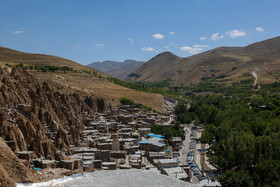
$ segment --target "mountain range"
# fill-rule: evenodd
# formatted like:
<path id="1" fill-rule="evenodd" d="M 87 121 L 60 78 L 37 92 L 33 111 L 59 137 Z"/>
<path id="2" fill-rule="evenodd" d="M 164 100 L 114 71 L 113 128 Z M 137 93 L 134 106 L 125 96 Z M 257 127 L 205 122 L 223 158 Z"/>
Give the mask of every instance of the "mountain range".
<path id="1" fill-rule="evenodd" d="M 112 61 L 95 62 L 88 65 L 86 66 L 88 66 L 95 69 L 122 80 L 124 79 L 130 74 L 145 63 L 146 62 L 140 61 L 130 60 L 126 60 L 122 62 Z"/>
<path id="2" fill-rule="evenodd" d="M 267 40 L 251 44 L 245 47 L 221 47 L 185 58 L 179 57 L 170 52 L 164 52 L 154 57 L 127 76 L 126 81 L 135 82 L 135 81 L 150 82 L 159 81 L 171 78 L 173 84 L 180 85 L 197 84 L 204 78 L 209 78 L 213 77 L 220 78 L 221 81 L 229 83 L 236 82 L 248 78 L 247 74 L 251 74 L 256 78 L 258 83 L 270 83 L 279 80 L 280 76 L 280 37 L 276 37 Z"/>

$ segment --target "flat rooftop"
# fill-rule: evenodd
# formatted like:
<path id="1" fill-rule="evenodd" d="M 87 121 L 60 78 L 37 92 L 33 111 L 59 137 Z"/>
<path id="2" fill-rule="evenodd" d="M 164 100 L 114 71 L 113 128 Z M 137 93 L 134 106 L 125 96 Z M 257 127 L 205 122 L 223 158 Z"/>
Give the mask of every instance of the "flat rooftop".
<path id="1" fill-rule="evenodd" d="M 178 161 L 174 159 L 159 159 L 159 162 L 164 163 L 178 163 Z"/>

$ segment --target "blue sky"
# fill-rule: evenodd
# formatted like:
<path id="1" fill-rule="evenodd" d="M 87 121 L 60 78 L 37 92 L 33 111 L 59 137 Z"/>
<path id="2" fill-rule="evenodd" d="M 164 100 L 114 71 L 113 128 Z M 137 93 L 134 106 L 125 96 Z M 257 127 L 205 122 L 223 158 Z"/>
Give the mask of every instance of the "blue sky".
<path id="1" fill-rule="evenodd" d="M 280 0 L 274 0 L 79 0 L 0 0 L 0 46 L 27 52 L 50 54 L 70 59 L 82 64 L 88 64 L 96 61 L 111 60 L 122 61 L 127 59 L 148 60 L 159 53 L 168 50 L 179 56 L 184 57 L 221 46 L 244 46 L 259 41 L 280 35 Z"/>

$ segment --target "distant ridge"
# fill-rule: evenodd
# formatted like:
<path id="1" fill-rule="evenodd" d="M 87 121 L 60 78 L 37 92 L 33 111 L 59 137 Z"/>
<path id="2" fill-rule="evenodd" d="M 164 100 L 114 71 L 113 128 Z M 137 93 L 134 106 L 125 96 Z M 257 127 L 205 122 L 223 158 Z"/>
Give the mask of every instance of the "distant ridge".
<path id="1" fill-rule="evenodd" d="M 95 62 L 88 65 L 89 67 L 93 68 L 110 75 L 117 78 L 122 79 L 126 78 L 128 75 L 145 63 L 146 62 L 140 61 L 130 60 L 126 60 L 123 62 L 111 61 Z"/>

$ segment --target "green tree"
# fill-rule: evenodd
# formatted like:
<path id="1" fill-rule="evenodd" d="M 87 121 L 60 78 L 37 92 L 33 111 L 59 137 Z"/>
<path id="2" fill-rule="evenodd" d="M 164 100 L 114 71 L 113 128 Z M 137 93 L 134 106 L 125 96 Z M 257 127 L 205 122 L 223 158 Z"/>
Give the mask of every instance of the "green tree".
<path id="1" fill-rule="evenodd" d="M 242 170 L 238 171 L 231 170 L 229 171 L 228 171 L 219 177 L 219 181 L 222 185 L 224 187 L 254 187 L 254 183 L 252 179 L 252 178 L 248 172 Z"/>
<path id="2" fill-rule="evenodd" d="M 125 97 L 121 97 L 123 98 L 120 98 L 120 103 L 124 105 L 134 105 L 134 101 L 129 99 Z"/>

